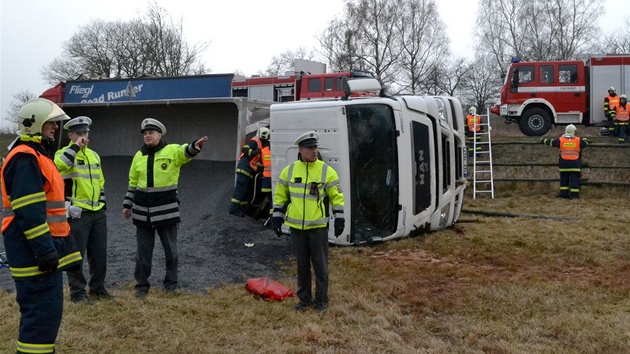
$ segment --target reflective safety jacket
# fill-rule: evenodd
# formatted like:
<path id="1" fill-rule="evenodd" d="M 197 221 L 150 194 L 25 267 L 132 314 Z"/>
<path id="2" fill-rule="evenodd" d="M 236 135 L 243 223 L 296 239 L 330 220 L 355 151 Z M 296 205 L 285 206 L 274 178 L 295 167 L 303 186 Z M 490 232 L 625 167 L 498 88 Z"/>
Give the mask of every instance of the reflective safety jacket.
<path id="1" fill-rule="evenodd" d="M 79 146 L 71 142 L 67 147 L 56 152 L 54 161 L 65 182 L 65 195 L 71 201 L 72 205 L 80 207 L 87 210 L 96 211 L 102 209 L 105 205 L 105 196 L 104 187 L 105 181 L 101 167 L 101 160 L 98 154 L 87 147 L 79 148 Z"/>
<path id="2" fill-rule="evenodd" d="M 45 255 L 56 250 L 59 258 L 59 270 L 63 270 L 77 264 L 82 260 L 80 253 L 70 238 L 70 227 L 67 221 L 64 197 L 64 183 L 54 163 L 40 144 L 18 142 L 8 154 L 0 172 L 2 188 L 2 233 L 12 276 L 16 278 L 34 277 L 43 274 L 38 268 L 37 257 Z"/>
<path id="3" fill-rule="evenodd" d="M 244 160 L 248 161 L 248 164 L 251 169 L 252 173 L 256 173 L 259 167 L 262 166 L 261 159 L 261 154 L 254 154 L 254 151 L 258 150 L 262 153 L 263 146 L 261 140 L 257 137 L 253 137 L 247 144 L 243 146 L 241 154 L 238 158 L 242 161 Z"/>
<path id="4" fill-rule="evenodd" d="M 541 138 L 543 144 L 558 148 L 559 148 L 559 162 L 558 164 L 560 172 L 581 172 L 581 150 L 588 145 L 588 141 L 586 139 L 575 136 L 571 136 L 566 134 L 556 139 Z"/>
<path id="5" fill-rule="evenodd" d="M 616 108 L 619 104 L 620 100 L 618 95 L 614 95 L 614 96 L 609 95 L 604 98 L 604 112 L 606 116 L 616 117 L 615 116 L 615 110 Z"/>
<path id="6" fill-rule="evenodd" d="M 328 227 L 328 218 L 324 201 L 327 196 L 332 206 L 332 211 L 335 217 L 344 217 L 344 198 L 337 172 L 321 160 L 317 160 L 313 162 L 307 162 L 297 161 L 285 167 L 280 174 L 273 199 L 274 207 L 273 217 L 284 217 L 286 225 L 290 227 L 303 230 Z"/>
<path id="7" fill-rule="evenodd" d="M 623 105 L 623 107 L 621 103 L 618 104 L 615 114 L 616 113 L 615 117 L 618 121 L 623 122 L 628 122 L 630 118 L 629 113 L 630 108 L 627 103 Z"/>
<path id="8" fill-rule="evenodd" d="M 481 117 L 477 115 L 472 116 L 474 115 L 469 114 L 467 117 L 467 121 L 468 131 L 472 132 L 474 131 L 479 132 L 481 129 Z"/>
<path id="9" fill-rule="evenodd" d="M 177 194 L 177 187 L 181 166 L 191 160 L 199 152 L 194 149 L 194 143 L 181 145 L 175 144 L 167 144 L 162 141 L 155 147 L 145 146 L 135 154 L 129 172 L 129 186 L 123 202 L 123 208 L 131 209 L 133 222 L 136 226 L 155 227 L 180 223 L 179 201 Z"/>

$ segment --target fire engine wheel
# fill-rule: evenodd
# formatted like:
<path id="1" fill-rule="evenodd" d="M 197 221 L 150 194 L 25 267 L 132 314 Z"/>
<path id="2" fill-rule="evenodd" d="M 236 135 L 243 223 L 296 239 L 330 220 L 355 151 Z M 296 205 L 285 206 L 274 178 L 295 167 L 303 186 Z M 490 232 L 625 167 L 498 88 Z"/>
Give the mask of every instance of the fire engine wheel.
<path id="1" fill-rule="evenodd" d="M 532 108 L 524 113 L 520 120 L 520 129 L 522 133 L 528 136 L 541 136 L 545 134 L 550 130 L 551 126 L 551 118 L 548 112 L 543 109 L 539 108 Z"/>

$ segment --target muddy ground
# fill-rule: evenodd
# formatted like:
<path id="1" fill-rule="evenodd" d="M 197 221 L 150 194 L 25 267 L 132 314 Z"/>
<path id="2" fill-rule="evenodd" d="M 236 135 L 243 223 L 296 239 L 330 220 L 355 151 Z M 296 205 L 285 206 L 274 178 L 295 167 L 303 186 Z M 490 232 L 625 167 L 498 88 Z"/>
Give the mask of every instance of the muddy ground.
<path id="1" fill-rule="evenodd" d="M 278 238 L 273 231 L 263 226 L 263 220 L 256 221 L 250 217 L 238 218 L 227 213 L 234 180 L 234 162 L 217 162 L 194 160 L 182 167 L 178 188 L 182 217 L 178 235 L 179 257 L 179 285 L 182 291 L 201 292 L 226 284 L 244 284 L 250 278 L 266 276 L 276 280 L 282 267 L 291 259 L 290 245 L 287 237 Z M 132 157 L 103 157 L 103 169 L 106 180 L 106 187 L 108 226 L 108 271 L 105 284 L 115 292 L 134 283 L 135 229 L 131 221 L 121 217 L 122 203 L 128 184 L 127 174 Z M 156 236 L 152 274 L 149 280 L 153 287 L 161 289 L 165 271 L 164 254 L 159 240 Z M 8 269 L 4 268 L 0 270 L 0 289 L 13 292 L 15 288 Z M 254 247 L 247 247 L 244 243 L 254 243 Z"/>

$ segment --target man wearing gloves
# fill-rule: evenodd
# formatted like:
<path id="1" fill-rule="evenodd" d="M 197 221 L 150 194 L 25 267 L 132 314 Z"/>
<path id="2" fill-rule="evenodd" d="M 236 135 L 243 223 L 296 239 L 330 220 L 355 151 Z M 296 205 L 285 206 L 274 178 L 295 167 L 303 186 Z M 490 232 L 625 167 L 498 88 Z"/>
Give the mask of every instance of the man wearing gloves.
<path id="1" fill-rule="evenodd" d="M 63 128 L 67 130 L 70 141 L 68 146 L 56 152 L 54 161 L 60 173 L 64 179 L 66 200 L 70 203 L 70 214 L 69 223 L 84 260 L 86 255 L 90 278 L 88 283 L 82 269 L 67 272 L 71 301 L 91 303 L 85 288 L 89 285 L 90 297 L 97 299 L 111 299 L 115 297 L 109 293 L 105 287 L 107 251 L 107 223 L 105 205 L 104 179 L 100 156 L 93 150 L 88 147 L 90 126 L 93 122 L 89 117 L 79 116 L 68 121 Z"/>
<path id="2" fill-rule="evenodd" d="M 49 100 L 39 98 L 26 102 L 18 112 L 18 137 L 12 144 L 0 171 L 2 194 L 2 234 L 7 258 L 16 289 L 16 298 L 20 308 L 20 322 L 16 353 L 54 353 L 56 340 L 62 319 L 63 307 L 63 279 L 61 271 L 78 266 L 82 256 L 71 241 L 70 226 L 67 221 L 64 199 L 64 182 L 48 152 L 48 148 L 58 127 L 57 122 L 70 119 L 65 112 Z"/>
<path id="3" fill-rule="evenodd" d="M 166 128 L 161 122 L 152 118 L 146 118 L 141 123 L 141 132 L 144 137 L 145 144 L 134 156 L 129 172 L 129 186 L 123 204 L 123 217 L 133 219 L 133 223 L 136 227 L 137 253 L 134 275 L 136 282 L 136 298 L 141 299 L 147 295 L 150 287 L 149 278 L 151 273 L 153 252 L 156 231 L 160 239 L 165 253 L 166 271 L 164 282 L 164 291 L 173 292 L 177 289 L 178 281 L 178 265 L 177 230 L 180 219 L 179 201 L 177 194 L 178 181 L 181 167 L 199 153 L 208 138 L 205 136 L 188 144 L 167 144 L 161 137 L 166 134 Z"/>
<path id="4" fill-rule="evenodd" d="M 297 312 L 313 307 L 319 312 L 326 312 L 328 303 L 328 217 L 325 202 L 326 196 L 330 201 L 332 212 L 335 217 L 334 224 L 334 233 L 336 237 L 342 234 L 345 226 L 344 211 L 344 198 L 337 172 L 330 166 L 318 159 L 318 148 L 319 135 L 315 132 L 308 132 L 298 137 L 295 142 L 299 149 L 299 159 L 283 169 L 279 177 L 273 199 L 274 205 L 272 222 L 274 231 L 280 236 L 283 222 L 289 226 L 297 264 L 298 284 L 297 295 L 300 301 L 294 308 Z M 312 297 L 311 282 L 311 263 L 315 274 L 315 298 Z"/>
<path id="5" fill-rule="evenodd" d="M 541 138 L 540 142 L 546 145 L 559 149 L 559 161 L 558 165 L 560 174 L 560 197 L 568 199 L 576 199 L 580 197 L 580 186 L 579 179 L 581 176 L 581 150 L 587 146 L 588 142 L 585 138 L 581 138 L 575 135 L 577 128 L 572 124 L 568 124 L 565 129 L 565 134 L 558 138 L 553 139 L 545 138 Z"/>

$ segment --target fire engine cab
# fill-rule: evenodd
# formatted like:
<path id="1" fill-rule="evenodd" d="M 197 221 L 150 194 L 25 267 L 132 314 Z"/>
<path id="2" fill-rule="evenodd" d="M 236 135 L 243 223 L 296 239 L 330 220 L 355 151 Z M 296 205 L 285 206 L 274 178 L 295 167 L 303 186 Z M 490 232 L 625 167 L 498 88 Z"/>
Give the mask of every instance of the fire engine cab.
<path id="1" fill-rule="evenodd" d="M 509 123 L 518 123 L 522 133 L 529 136 L 540 136 L 546 134 L 553 124 L 559 125 L 576 124 L 603 126 L 608 124 L 603 111 L 603 103 L 610 86 L 616 87 L 617 94 L 625 93 L 630 87 L 630 55 L 620 55 L 616 56 L 592 56 L 585 60 L 532 62 L 521 62 L 517 59 L 513 60 L 501 90 L 501 105 L 493 107 L 492 112 L 500 115 Z"/>
<path id="2" fill-rule="evenodd" d="M 284 102 L 304 100 L 320 99 L 341 98 L 344 94 L 344 82 L 350 78 L 370 78 L 374 76 L 371 72 L 359 70 L 351 70 L 345 72 L 310 74 L 299 72 L 284 76 L 273 76 L 267 77 L 259 76 L 255 76 L 248 78 L 239 78 L 235 77 L 232 83 L 232 97 L 246 97 L 250 99 L 275 102 Z"/>

